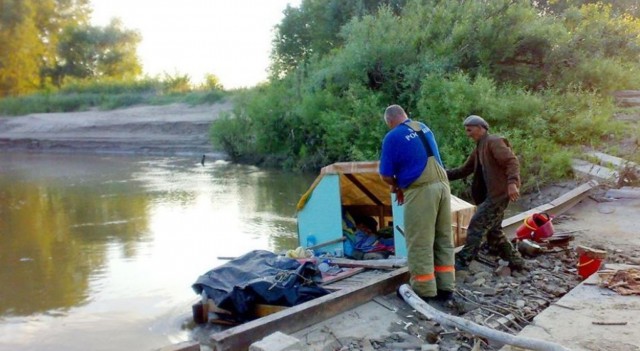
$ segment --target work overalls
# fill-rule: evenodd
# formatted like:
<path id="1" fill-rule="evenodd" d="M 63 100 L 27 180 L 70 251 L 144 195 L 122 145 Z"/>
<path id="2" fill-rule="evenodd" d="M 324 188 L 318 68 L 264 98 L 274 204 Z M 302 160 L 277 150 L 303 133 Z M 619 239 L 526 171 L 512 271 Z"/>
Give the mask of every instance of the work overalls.
<path id="1" fill-rule="evenodd" d="M 446 173 L 435 157 L 429 156 L 426 166 L 420 177 L 404 190 L 404 215 L 405 237 L 407 248 L 411 287 L 419 296 L 430 297 L 436 296 L 438 290 L 453 291 L 455 286 L 454 247 L 451 225 L 451 198 L 449 184 Z"/>

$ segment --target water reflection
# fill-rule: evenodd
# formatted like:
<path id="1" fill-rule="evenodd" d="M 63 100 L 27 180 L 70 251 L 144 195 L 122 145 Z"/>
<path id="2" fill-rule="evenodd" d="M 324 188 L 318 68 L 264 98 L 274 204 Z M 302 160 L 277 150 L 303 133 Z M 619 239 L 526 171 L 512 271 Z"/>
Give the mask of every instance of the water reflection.
<path id="1" fill-rule="evenodd" d="M 197 159 L 175 158 L 145 158 L 40 154 L 4 154 L 0 158 L 0 348 L 82 350 L 87 345 L 97 345 L 91 349 L 150 349 L 189 338 L 179 327 L 190 314 L 190 305 L 196 296 L 189 288 L 198 275 L 221 263 L 217 256 L 236 256 L 257 248 L 281 251 L 296 246 L 294 210 L 297 201 L 314 177 L 274 172 L 222 162 L 208 162 L 203 168 Z M 118 335 L 118 344 L 99 342 L 109 335 Z"/>

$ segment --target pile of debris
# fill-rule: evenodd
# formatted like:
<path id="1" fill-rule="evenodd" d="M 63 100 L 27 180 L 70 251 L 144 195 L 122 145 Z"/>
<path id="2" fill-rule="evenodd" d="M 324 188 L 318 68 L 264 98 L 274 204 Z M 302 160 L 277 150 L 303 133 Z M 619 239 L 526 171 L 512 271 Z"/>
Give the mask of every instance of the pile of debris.
<path id="1" fill-rule="evenodd" d="M 577 255 L 573 249 L 567 248 L 542 253 L 533 259 L 527 260 L 527 270 L 522 272 L 510 272 L 506 263 L 484 253 L 480 255 L 482 262 L 498 261 L 497 268 L 477 261 L 472 262 L 468 274 L 458 274 L 456 311 L 462 317 L 481 325 L 511 333 L 516 334 L 531 322 L 535 316 L 551 304 L 562 307 L 555 302 L 581 282 L 576 269 Z M 440 350 L 464 350 L 460 345 L 474 345 L 474 336 L 457 333 L 444 338 Z M 481 350 L 491 350 L 502 345 L 490 345 L 484 342 Z"/>
<path id="2" fill-rule="evenodd" d="M 520 272 L 511 272 L 506 263 L 491 255 L 483 248 L 477 260 L 472 261 L 467 272 L 458 272 L 455 305 L 433 306 L 446 313 L 458 316 L 477 324 L 514 335 L 532 322 L 533 318 L 551 304 L 570 309 L 571 307 L 559 305 L 556 301 L 581 282 L 576 267 L 578 258 L 574 248 L 567 246 L 561 248 L 545 249 L 536 256 L 527 258 L 527 270 Z M 383 335 L 380 339 L 368 338 L 335 341 L 332 350 L 349 351 L 375 350 L 380 351 L 403 350 L 438 350 L 442 351 L 485 350 L 496 350 L 503 346 L 458 329 L 447 327 L 428 319 L 394 296 L 396 302 L 398 321 L 392 321 L 391 335 Z"/>

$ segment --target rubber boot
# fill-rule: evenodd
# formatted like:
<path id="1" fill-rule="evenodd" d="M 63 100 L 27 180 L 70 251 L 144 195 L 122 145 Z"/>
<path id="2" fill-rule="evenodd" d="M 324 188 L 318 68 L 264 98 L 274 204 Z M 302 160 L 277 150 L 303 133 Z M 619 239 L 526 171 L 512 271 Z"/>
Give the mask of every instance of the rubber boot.
<path id="1" fill-rule="evenodd" d="M 522 271 L 525 267 L 525 262 L 520 254 L 513 246 L 510 242 L 506 240 L 502 240 L 502 241 L 498 243 L 498 249 L 500 258 L 504 260 L 509 262 L 509 268 L 516 271 Z"/>

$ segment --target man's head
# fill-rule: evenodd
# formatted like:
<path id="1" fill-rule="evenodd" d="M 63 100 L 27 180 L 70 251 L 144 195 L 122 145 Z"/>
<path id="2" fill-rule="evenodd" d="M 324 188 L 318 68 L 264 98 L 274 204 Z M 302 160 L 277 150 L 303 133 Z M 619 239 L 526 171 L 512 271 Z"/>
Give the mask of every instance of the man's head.
<path id="1" fill-rule="evenodd" d="M 397 105 L 391 105 L 386 108 L 384 115 L 385 122 L 390 129 L 394 128 L 408 119 L 407 114 L 401 106 Z"/>
<path id="2" fill-rule="evenodd" d="M 470 115 L 465 119 L 463 123 L 467 136 L 477 142 L 487 133 L 489 128 L 489 124 L 481 117 L 476 115 Z"/>

